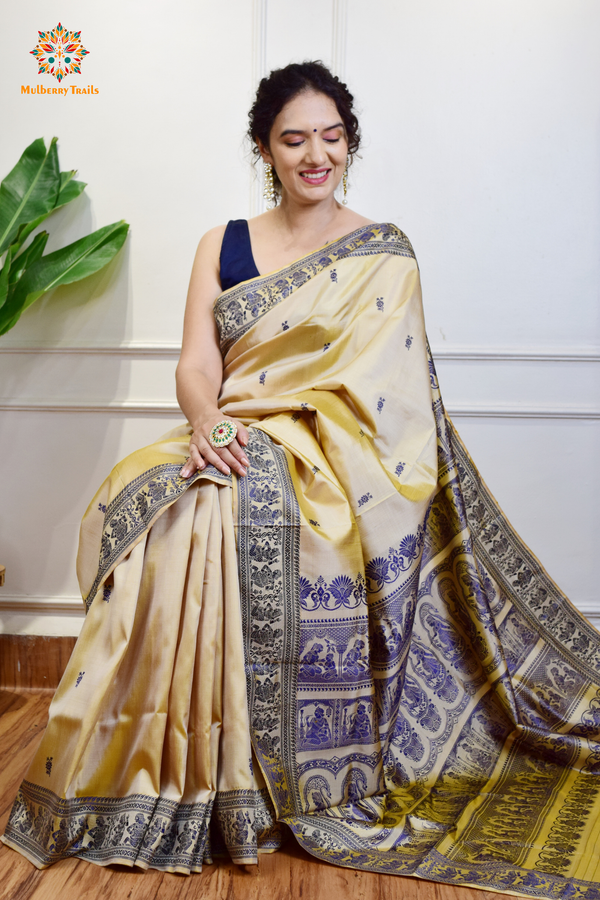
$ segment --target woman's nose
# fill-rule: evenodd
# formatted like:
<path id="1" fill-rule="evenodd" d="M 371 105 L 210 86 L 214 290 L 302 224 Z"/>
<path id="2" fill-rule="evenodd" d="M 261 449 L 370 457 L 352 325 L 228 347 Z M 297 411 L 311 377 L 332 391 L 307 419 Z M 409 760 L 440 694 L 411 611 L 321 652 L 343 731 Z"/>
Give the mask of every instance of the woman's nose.
<path id="1" fill-rule="evenodd" d="M 306 156 L 307 162 L 316 167 L 325 163 L 327 159 L 325 148 L 322 141 L 319 138 L 315 137 L 308 142 Z"/>

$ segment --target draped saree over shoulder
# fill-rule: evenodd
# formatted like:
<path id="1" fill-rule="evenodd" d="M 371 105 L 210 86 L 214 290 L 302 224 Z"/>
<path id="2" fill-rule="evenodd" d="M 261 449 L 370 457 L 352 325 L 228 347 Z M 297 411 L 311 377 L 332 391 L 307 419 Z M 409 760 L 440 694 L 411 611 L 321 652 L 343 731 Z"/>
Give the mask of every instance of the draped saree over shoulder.
<path id="1" fill-rule="evenodd" d="M 215 305 L 225 369 L 220 408 L 250 425 L 247 478 L 226 477 L 211 468 L 185 481 L 177 475 L 187 454 L 190 429 L 185 425 L 118 464 L 95 498 L 83 522 L 78 574 L 88 610 L 85 625 L 51 709 L 50 723 L 14 805 L 4 840 L 41 868 L 72 854 L 100 864 L 119 863 L 190 873 L 226 848 L 236 862 L 253 862 L 259 852 L 278 848 L 286 825 L 312 855 L 340 865 L 544 898 L 598 898 L 600 751 L 600 636 L 563 596 L 513 530 L 488 491 L 445 414 L 425 337 L 417 266 L 407 237 L 389 224 L 359 230 L 274 274 L 247 281 L 221 294 Z"/>

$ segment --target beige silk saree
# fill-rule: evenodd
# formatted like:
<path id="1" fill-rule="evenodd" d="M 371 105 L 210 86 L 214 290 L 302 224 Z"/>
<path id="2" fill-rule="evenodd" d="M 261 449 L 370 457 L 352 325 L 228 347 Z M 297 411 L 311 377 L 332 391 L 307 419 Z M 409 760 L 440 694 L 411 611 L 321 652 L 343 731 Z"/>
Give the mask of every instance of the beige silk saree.
<path id="1" fill-rule="evenodd" d="M 41 868 L 72 854 L 102 864 L 121 863 L 184 873 L 196 872 L 219 851 L 244 864 L 279 846 L 287 829 L 316 857 L 339 865 L 544 898 L 599 898 L 598 867 L 600 760 L 600 637 L 560 592 L 508 523 L 480 478 L 444 411 L 424 332 L 418 270 L 409 241 L 394 225 L 373 225 L 359 230 L 275 273 L 249 280 L 221 294 L 215 305 L 225 369 L 220 408 L 250 425 L 247 478 L 226 477 L 211 467 L 184 482 L 178 474 L 187 452 L 190 429 L 184 425 L 118 464 L 87 510 L 80 537 L 79 578 L 89 615 L 51 708 L 50 723 L 16 800 L 4 840 Z"/>

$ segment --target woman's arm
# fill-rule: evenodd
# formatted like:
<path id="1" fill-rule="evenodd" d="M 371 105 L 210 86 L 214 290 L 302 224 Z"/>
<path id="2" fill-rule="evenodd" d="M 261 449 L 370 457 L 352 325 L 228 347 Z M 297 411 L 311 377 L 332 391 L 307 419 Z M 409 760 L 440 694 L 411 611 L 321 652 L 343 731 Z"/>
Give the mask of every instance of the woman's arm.
<path id="1" fill-rule="evenodd" d="M 182 477 L 188 477 L 197 469 L 203 469 L 209 462 L 227 475 L 231 469 L 244 476 L 249 463 L 242 448 L 248 443 L 248 433 L 242 423 L 234 419 L 238 427 L 237 439 L 226 447 L 217 450 L 210 445 L 208 438 L 210 431 L 223 417 L 219 410 L 218 399 L 222 383 L 223 369 L 217 328 L 213 313 L 213 303 L 222 291 L 219 279 L 219 259 L 224 227 L 218 227 L 206 233 L 199 243 L 192 271 L 186 306 L 182 350 L 176 373 L 177 397 L 182 410 L 191 424 L 193 431 L 190 441 L 190 458 L 181 470 Z"/>

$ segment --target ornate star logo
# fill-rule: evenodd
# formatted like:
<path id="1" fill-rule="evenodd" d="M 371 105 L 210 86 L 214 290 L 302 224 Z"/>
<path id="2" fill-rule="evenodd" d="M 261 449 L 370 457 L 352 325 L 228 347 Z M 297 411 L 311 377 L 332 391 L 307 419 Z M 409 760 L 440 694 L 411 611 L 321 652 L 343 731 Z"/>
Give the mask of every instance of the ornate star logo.
<path id="1" fill-rule="evenodd" d="M 45 32 L 38 32 L 39 42 L 31 52 L 39 63 L 38 74 L 48 73 L 54 76 L 60 83 L 65 76 L 74 73 L 81 73 L 80 65 L 83 59 L 89 52 L 83 46 L 80 39 L 81 32 L 69 32 L 60 22 L 55 29 Z"/>

